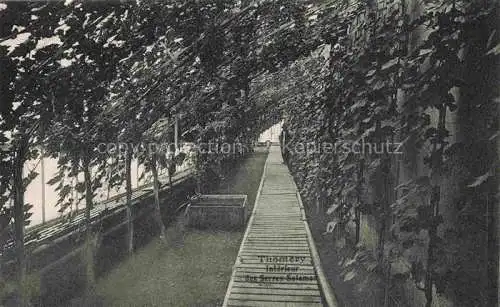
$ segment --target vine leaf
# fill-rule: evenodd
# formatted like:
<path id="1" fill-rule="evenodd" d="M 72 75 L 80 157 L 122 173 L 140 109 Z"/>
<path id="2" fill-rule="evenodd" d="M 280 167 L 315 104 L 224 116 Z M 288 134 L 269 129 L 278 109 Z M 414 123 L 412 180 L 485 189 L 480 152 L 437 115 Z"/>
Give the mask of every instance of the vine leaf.
<path id="1" fill-rule="evenodd" d="M 500 134 L 498 132 L 494 133 L 491 137 L 488 138 L 489 141 L 492 141 Z"/>
<path id="2" fill-rule="evenodd" d="M 474 182 L 468 185 L 467 187 L 472 188 L 480 186 L 482 184 L 487 181 L 488 178 L 493 175 L 491 168 L 488 172 L 476 178 Z"/>
<path id="3" fill-rule="evenodd" d="M 60 172 L 59 173 L 48 181 L 46 183 L 49 185 L 54 185 L 60 181 L 61 181 L 64 176 L 64 173 Z"/>
<path id="4" fill-rule="evenodd" d="M 491 55 L 492 54 L 496 56 L 496 55 L 500 55 L 500 43 L 498 44 L 486 53 L 487 55 Z"/>
<path id="5" fill-rule="evenodd" d="M 389 61 L 382 65 L 382 70 L 386 70 L 396 65 L 399 61 L 399 57 L 397 57 Z"/>
<path id="6" fill-rule="evenodd" d="M 336 211 L 337 209 L 340 205 L 340 203 L 338 202 L 336 202 L 330 206 L 327 211 L 328 216 L 329 215 Z"/>
<path id="7" fill-rule="evenodd" d="M 339 221 L 336 217 L 335 219 L 327 224 L 326 230 L 324 234 L 333 233 L 337 227 L 339 223 Z"/>
<path id="8" fill-rule="evenodd" d="M 344 281 L 349 281 L 353 279 L 356 275 L 357 274 L 353 271 L 351 271 L 347 273 L 344 277 Z"/>

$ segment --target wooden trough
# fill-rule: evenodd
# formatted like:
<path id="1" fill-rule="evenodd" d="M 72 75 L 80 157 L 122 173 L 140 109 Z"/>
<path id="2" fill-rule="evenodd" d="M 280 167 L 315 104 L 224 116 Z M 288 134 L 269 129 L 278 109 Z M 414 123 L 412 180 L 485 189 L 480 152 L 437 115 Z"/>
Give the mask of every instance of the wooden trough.
<path id="1" fill-rule="evenodd" d="M 218 229 L 237 229 L 241 228 L 245 225 L 247 214 L 247 196 L 235 194 L 236 195 L 200 195 L 191 199 L 187 209 L 187 226 L 203 229 L 209 228 Z"/>

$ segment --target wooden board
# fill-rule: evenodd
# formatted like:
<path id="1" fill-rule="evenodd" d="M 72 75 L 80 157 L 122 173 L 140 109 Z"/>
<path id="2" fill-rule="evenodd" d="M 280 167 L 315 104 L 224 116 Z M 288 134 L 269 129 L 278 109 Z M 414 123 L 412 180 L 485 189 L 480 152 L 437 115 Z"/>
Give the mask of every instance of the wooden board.
<path id="1" fill-rule="evenodd" d="M 313 261 L 295 185 L 286 167 L 282 162 L 279 148 L 271 147 L 253 213 L 241 245 L 237 260 L 233 268 L 233 274 L 227 290 L 224 306 L 298 306 L 302 307 L 313 306 L 323 306 L 322 296 Z"/>

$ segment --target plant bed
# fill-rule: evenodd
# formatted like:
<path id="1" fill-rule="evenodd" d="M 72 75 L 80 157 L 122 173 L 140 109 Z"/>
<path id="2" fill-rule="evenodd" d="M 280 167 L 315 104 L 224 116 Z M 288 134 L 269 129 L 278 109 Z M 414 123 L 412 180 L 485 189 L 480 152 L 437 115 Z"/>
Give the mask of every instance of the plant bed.
<path id="1" fill-rule="evenodd" d="M 227 194 L 223 194 L 215 195 L 199 195 L 191 199 L 187 209 L 187 226 L 202 229 L 210 228 L 215 229 L 240 229 L 244 226 L 246 219 L 247 197 L 246 195 L 238 194 L 231 195 Z"/>

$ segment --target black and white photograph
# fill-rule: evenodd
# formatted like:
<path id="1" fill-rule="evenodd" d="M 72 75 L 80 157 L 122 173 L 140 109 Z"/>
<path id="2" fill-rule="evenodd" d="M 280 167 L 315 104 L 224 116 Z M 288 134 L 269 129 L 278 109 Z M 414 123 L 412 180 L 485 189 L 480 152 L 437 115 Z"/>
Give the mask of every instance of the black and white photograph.
<path id="1" fill-rule="evenodd" d="M 500 0 L 0 0 L 0 307 L 500 307 L 500 132 Z"/>

